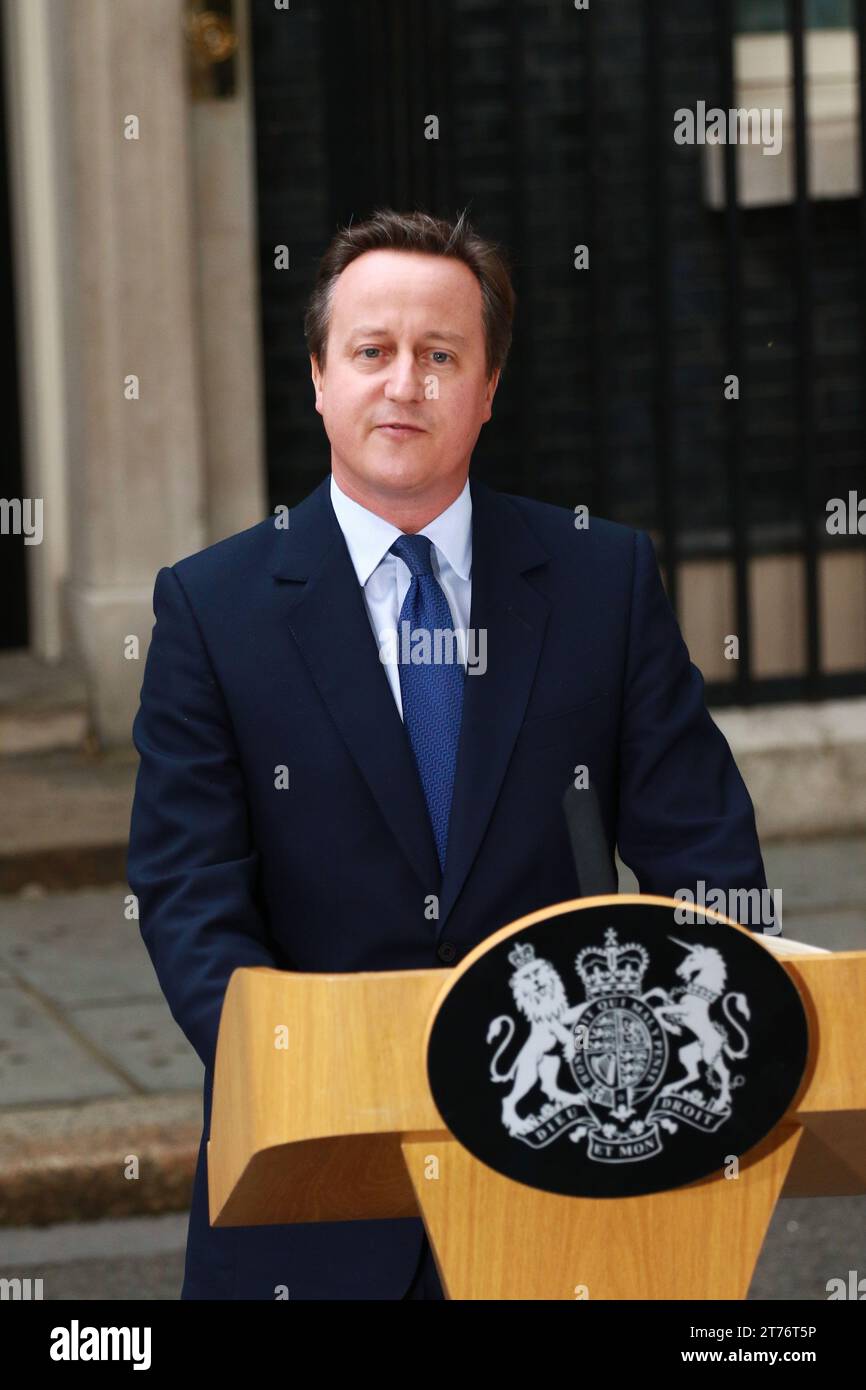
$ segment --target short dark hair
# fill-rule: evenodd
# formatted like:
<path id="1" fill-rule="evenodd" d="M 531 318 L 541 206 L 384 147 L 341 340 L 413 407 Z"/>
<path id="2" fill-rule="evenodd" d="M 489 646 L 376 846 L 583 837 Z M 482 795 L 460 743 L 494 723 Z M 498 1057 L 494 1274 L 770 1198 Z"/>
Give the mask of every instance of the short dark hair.
<path id="1" fill-rule="evenodd" d="M 377 209 L 367 220 L 338 229 L 320 262 L 314 286 L 305 312 L 304 329 L 308 352 L 324 368 L 333 290 L 339 275 L 355 259 L 367 251 L 389 249 L 445 256 L 463 261 L 475 275 L 481 287 L 483 328 L 485 336 L 487 377 L 504 368 L 511 343 L 515 296 L 506 255 L 497 244 L 480 236 L 467 221 L 464 210 L 453 223 L 419 211 L 401 213 L 389 208 Z"/>

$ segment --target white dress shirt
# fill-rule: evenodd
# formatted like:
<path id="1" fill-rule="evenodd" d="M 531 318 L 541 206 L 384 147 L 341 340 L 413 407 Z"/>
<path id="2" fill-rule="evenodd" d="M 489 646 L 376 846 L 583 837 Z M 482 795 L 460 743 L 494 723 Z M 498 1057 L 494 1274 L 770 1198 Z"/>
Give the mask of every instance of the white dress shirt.
<path id="1" fill-rule="evenodd" d="M 387 636 L 399 631 L 399 614 L 411 582 L 411 573 L 404 561 L 388 551 L 395 539 L 403 533 L 393 524 L 362 506 L 342 491 L 330 475 L 330 497 L 358 579 L 379 652 L 394 648 Z M 467 634 L 471 609 L 471 493 L 468 476 L 463 491 L 448 507 L 419 532 L 431 539 L 431 567 L 449 603 L 454 630 Z M 401 720 L 403 716 L 398 664 L 388 659 L 383 664 Z M 466 666 L 465 641 L 458 649 L 465 670 Z"/>

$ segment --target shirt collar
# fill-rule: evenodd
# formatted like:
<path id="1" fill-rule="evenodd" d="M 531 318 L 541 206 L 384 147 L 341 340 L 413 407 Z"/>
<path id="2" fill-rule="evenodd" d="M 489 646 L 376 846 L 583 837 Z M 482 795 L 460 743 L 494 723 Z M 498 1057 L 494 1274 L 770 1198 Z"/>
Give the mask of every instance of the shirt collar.
<path id="1" fill-rule="evenodd" d="M 359 583 L 364 586 L 389 550 L 395 539 L 403 533 L 396 526 L 361 505 L 342 491 L 330 474 L 330 497 L 339 524 L 343 532 Z M 472 509 L 470 485 L 467 477 L 463 490 L 447 508 L 423 528 L 420 533 L 428 537 L 461 579 L 468 580 L 471 573 L 471 525 Z"/>

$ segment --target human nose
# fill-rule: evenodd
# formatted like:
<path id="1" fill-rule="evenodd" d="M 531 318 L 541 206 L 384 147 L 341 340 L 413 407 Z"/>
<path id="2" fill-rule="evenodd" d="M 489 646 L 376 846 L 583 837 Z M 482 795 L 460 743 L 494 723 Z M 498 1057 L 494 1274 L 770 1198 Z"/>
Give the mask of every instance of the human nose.
<path id="1" fill-rule="evenodd" d="M 398 353 L 394 359 L 385 384 L 385 395 L 389 400 L 418 400 L 423 398 L 423 386 L 422 375 L 412 352 L 402 354 Z"/>

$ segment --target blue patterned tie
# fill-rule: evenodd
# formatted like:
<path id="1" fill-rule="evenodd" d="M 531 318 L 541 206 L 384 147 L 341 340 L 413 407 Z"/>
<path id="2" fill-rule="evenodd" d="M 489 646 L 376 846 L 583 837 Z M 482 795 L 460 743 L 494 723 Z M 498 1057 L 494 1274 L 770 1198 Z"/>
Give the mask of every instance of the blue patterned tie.
<path id="1" fill-rule="evenodd" d="M 409 622 L 411 644 L 407 644 L 407 654 L 410 658 L 418 628 L 430 631 L 430 662 L 398 661 L 404 724 L 412 745 L 433 828 L 440 868 L 444 869 L 462 711 L 465 674 L 456 643 L 446 639 L 437 645 L 436 632 L 450 633 L 455 627 L 448 601 L 431 567 L 431 539 L 421 534 L 403 534 L 392 545 L 389 550 L 405 562 L 413 578 L 401 608 L 398 627 L 398 654 L 402 656 L 404 623 Z M 436 662 L 437 651 L 446 654 Z"/>

